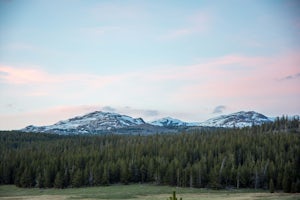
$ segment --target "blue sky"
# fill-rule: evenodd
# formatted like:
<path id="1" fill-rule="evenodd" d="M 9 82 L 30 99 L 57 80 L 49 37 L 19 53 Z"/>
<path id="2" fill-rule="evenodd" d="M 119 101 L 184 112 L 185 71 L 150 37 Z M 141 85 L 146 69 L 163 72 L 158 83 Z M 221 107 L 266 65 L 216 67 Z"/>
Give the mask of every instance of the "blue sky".
<path id="1" fill-rule="evenodd" d="M 21 128 L 29 124 L 42 125 L 50 124 L 62 119 L 96 110 L 111 111 L 151 120 L 167 116 L 175 117 L 188 121 L 201 121 L 217 115 L 244 110 L 255 110 L 270 116 L 299 114 L 300 108 L 300 5 L 299 1 L 112 1 L 26 1 L 0 0 L 0 129 L 10 129 Z"/>

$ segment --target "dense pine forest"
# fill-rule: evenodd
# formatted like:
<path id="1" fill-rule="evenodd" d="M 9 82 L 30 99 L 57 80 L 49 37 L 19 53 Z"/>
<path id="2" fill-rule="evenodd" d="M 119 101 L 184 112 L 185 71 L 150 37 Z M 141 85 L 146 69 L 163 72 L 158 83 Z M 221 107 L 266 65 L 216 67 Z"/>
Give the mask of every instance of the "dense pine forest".
<path id="1" fill-rule="evenodd" d="M 81 135 L 65 136 L 49 134 L 26 133 L 15 131 L 0 131 L 0 184 L 14 184 L 20 187 L 60 188 L 105 185 L 120 183 L 124 184 L 137 183 L 149 183 L 185 187 L 210 188 L 216 189 L 227 188 L 255 188 L 270 189 L 270 191 L 282 190 L 286 192 L 300 192 L 300 124 L 298 119 L 289 120 L 284 116 L 273 123 L 241 129 L 196 129 L 183 132 L 179 134 L 131 135 L 117 135 L 113 134 L 99 135 Z"/>

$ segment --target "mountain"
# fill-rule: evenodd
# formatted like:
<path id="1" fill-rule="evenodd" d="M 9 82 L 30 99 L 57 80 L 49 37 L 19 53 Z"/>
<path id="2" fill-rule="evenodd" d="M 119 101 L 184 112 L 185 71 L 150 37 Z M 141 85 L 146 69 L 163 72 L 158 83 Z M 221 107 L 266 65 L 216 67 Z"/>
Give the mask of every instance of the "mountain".
<path id="1" fill-rule="evenodd" d="M 20 130 L 26 132 L 39 132 L 63 134 L 90 134 L 108 132 L 114 132 L 115 130 L 128 129 L 126 128 L 132 129 L 134 127 L 138 129 L 146 125 L 146 124 L 142 118 L 133 118 L 125 115 L 121 115 L 116 113 L 112 113 L 97 111 L 81 116 L 79 116 L 66 120 L 60 121 L 53 125 L 47 126 L 34 126 L 32 125 Z M 152 127 L 148 127 L 148 129 Z"/>
<path id="2" fill-rule="evenodd" d="M 60 121 L 52 125 L 46 126 L 34 126 L 32 125 L 20 130 L 26 132 L 53 133 L 64 135 L 73 134 L 98 134 L 105 133 L 128 134 L 148 134 L 170 132 L 177 132 L 185 129 L 205 127 L 222 127 L 227 128 L 252 126 L 253 125 L 258 125 L 272 121 L 271 119 L 259 113 L 253 111 L 247 112 L 243 111 L 210 119 L 204 122 L 198 123 L 190 123 L 169 117 L 160 119 L 147 123 L 141 118 L 133 118 L 129 116 L 113 113 L 98 111 L 97 111 L 81 116 L 79 116 L 65 120 Z"/>
<path id="3" fill-rule="evenodd" d="M 162 118 L 151 122 L 149 123 L 156 126 L 167 127 L 173 127 L 186 126 L 187 124 L 187 123 L 180 120 L 169 117 L 164 117 L 166 118 Z"/>
<path id="4" fill-rule="evenodd" d="M 169 117 L 164 117 L 166 118 L 163 118 L 150 122 L 150 124 L 157 126 L 163 127 L 174 128 L 182 127 L 197 126 L 200 124 L 198 123 L 192 123 L 181 121 L 181 120 Z"/>
<path id="5" fill-rule="evenodd" d="M 235 127 L 239 128 L 246 127 L 254 125 L 260 125 L 264 123 L 268 123 L 274 121 L 270 118 L 269 118 L 262 114 L 252 111 L 244 112 L 246 111 L 242 111 L 240 112 L 234 113 L 227 115 L 223 115 L 213 118 L 209 119 L 206 121 L 199 124 L 200 126 L 213 127 L 233 128 Z"/>

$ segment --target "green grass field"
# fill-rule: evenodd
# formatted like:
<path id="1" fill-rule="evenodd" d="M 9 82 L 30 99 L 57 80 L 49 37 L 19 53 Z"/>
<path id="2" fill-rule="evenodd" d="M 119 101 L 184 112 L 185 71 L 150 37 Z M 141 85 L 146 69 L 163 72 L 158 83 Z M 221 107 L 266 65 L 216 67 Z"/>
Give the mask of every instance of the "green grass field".
<path id="1" fill-rule="evenodd" d="M 134 184 L 136 185 L 117 185 L 105 187 L 72 188 L 66 189 L 45 189 L 31 188 L 33 189 L 18 188 L 12 185 L 8 185 L 0 186 L 0 200 L 27 200 L 31 199 L 36 200 L 40 199 L 43 200 L 76 199 L 98 199 L 105 200 L 112 199 L 116 200 L 120 199 L 135 200 L 165 200 L 171 195 L 172 191 L 176 191 L 178 197 L 181 197 L 185 200 L 206 200 L 210 199 L 215 200 L 223 199 L 228 200 L 257 200 L 262 199 L 269 200 L 267 199 L 293 200 L 300 199 L 300 194 L 273 193 L 273 195 L 267 191 L 243 190 L 234 190 L 230 191 L 226 190 L 219 190 L 219 191 L 203 189 L 180 188 L 164 186 L 142 185 Z"/>

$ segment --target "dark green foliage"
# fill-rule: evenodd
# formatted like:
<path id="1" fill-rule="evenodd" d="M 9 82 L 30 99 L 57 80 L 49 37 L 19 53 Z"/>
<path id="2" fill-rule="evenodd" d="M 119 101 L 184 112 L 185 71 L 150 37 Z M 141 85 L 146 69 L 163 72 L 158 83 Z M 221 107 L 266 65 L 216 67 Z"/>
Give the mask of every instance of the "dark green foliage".
<path id="1" fill-rule="evenodd" d="M 297 179 L 295 187 L 296 187 L 296 192 L 299 193 L 300 193 L 300 180 L 298 179 Z"/>
<path id="2" fill-rule="evenodd" d="M 269 185 L 269 189 L 270 193 L 274 193 L 275 190 L 274 185 L 273 179 L 270 179 Z"/>
<path id="3" fill-rule="evenodd" d="M 221 189 L 221 185 L 219 181 L 219 177 L 217 171 L 217 170 L 218 169 L 214 168 L 210 170 L 209 179 L 210 180 L 209 183 L 209 187 L 213 189 Z"/>
<path id="4" fill-rule="evenodd" d="M 164 184 L 181 187 L 208 187 L 216 189 L 223 188 L 254 188 L 271 189 L 272 181 L 275 189 L 287 192 L 300 192 L 300 146 L 299 121 L 289 121 L 285 117 L 270 124 L 241 129 L 210 129 L 194 130 L 179 134 L 161 134 L 145 136 L 123 135 L 98 135 L 64 136 L 49 134 L 43 134 L 0 131 L 0 184 L 15 184 L 20 187 L 60 188 L 105 185 L 120 183 L 126 184 L 135 183 L 149 183 Z"/>
<path id="5" fill-rule="evenodd" d="M 20 183 L 19 183 L 21 187 L 33 187 L 34 185 L 34 176 L 31 169 L 29 168 L 25 168 L 25 169 L 20 178 Z"/>
<path id="6" fill-rule="evenodd" d="M 37 185 L 36 186 L 40 188 L 44 188 L 45 186 L 45 179 L 43 174 L 39 173 L 37 177 L 37 181 L 36 179 Z"/>
<path id="7" fill-rule="evenodd" d="M 55 177 L 54 183 L 54 187 L 57 188 L 58 188 L 62 189 L 64 186 L 64 184 L 63 179 L 64 179 L 62 174 L 59 172 L 58 172 Z"/>
<path id="8" fill-rule="evenodd" d="M 73 176 L 72 181 L 72 187 L 79 187 L 84 185 L 83 182 L 83 172 L 81 170 L 77 169 Z"/>
<path id="9" fill-rule="evenodd" d="M 296 187 L 296 183 L 294 181 L 291 185 L 291 193 L 296 193 L 296 189 L 297 191 Z"/>

